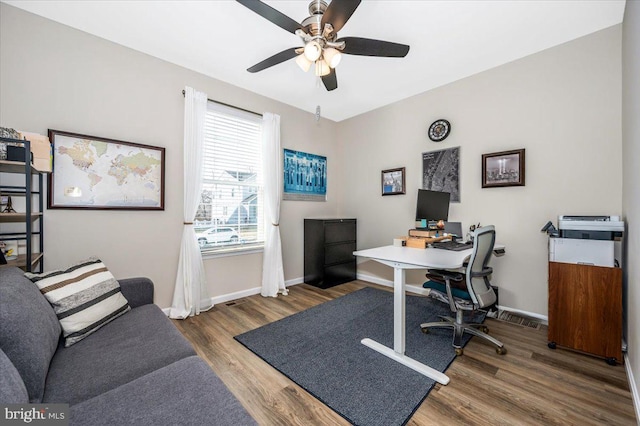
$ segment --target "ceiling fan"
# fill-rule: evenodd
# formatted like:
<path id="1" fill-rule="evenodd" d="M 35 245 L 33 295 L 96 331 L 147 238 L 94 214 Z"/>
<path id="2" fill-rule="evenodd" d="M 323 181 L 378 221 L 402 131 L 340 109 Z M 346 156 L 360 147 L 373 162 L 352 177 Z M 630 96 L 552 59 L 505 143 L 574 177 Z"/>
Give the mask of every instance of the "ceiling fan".
<path id="1" fill-rule="evenodd" d="M 304 43 L 303 47 L 286 49 L 262 61 L 247 69 L 250 73 L 255 73 L 288 60 L 296 57 L 296 63 L 306 72 L 314 64 L 315 74 L 321 78 L 325 87 L 329 92 L 338 88 L 335 68 L 341 59 L 341 54 L 384 57 L 406 57 L 410 47 L 407 45 L 384 41 L 357 37 L 348 37 L 338 38 L 337 34 L 346 23 L 359 5 L 362 0 L 332 0 L 330 4 L 323 0 L 312 0 L 308 7 L 310 16 L 299 23 L 275 9 L 259 0 L 236 0 L 240 3 L 254 12 L 282 28 L 300 37 Z"/>

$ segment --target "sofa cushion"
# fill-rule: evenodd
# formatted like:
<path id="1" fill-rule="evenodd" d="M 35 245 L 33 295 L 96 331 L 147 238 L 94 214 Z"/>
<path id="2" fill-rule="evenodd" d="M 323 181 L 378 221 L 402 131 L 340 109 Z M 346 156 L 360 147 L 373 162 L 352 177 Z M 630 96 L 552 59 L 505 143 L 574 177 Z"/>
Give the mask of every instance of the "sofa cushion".
<path id="1" fill-rule="evenodd" d="M 26 387 L 19 373 L 4 352 L 0 349 L 0 404 L 22 404 L 30 402 Z"/>
<path id="2" fill-rule="evenodd" d="M 59 270 L 38 274 L 27 273 L 26 276 L 37 285 L 41 292 L 53 307 L 62 327 L 65 340 L 65 346 L 70 346 L 85 338 L 109 322 L 129 311 L 130 307 L 125 297 L 121 293 L 119 284 L 99 259 L 91 259 L 74 265 L 63 271 Z"/>
<path id="3" fill-rule="evenodd" d="M 35 403 L 40 402 L 43 394 L 45 380 L 51 359 L 57 347 L 61 332 L 61 328 L 52 308 L 33 283 L 24 277 L 22 269 L 11 267 L 0 268 L 0 347 L 5 353 L 20 374 L 28 392 L 30 402 Z"/>
<path id="4" fill-rule="evenodd" d="M 110 390 L 181 359 L 195 354 L 194 349 L 159 308 L 152 303 L 134 309 L 104 326 L 97 332 L 70 347 L 59 347 L 52 360 L 45 387 L 44 402 L 75 404 Z"/>
<path id="5" fill-rule="evenodd" d="M 71 407 L 71 424 L 80 424 L 96 426 L 125 425 L 147 426 L 164 425 L 211 425 L 222 426 L 255 425 L 256 423 L 232 394 L 204 361 L 198 357 L 189 357 L 153 372 L 116 389 Z"/>

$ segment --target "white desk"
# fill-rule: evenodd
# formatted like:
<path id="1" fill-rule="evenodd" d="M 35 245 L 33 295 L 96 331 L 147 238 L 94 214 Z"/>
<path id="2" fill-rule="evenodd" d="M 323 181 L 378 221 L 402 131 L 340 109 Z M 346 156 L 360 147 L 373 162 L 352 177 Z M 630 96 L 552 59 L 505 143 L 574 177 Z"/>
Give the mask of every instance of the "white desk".
<path id="1" fill-rule="evenodd" d="M 385 246 L 366 250 L 354 251 L 354 255 L 371 259 L 394 268 L 394 346 L 393 350 L 369 338 L 362 339 L 361 343 L 402 364 L 444 385 L 449 384 L 449 378 L 444 374 L 405 355 L 405 298 L 405 271 L 409 269 L 454 269 L 462 267 L 463 263 L 472 253 L 472 248 L 461 251 L 454 251 L 430 248 L 424 249 L 390 246 Z"/>

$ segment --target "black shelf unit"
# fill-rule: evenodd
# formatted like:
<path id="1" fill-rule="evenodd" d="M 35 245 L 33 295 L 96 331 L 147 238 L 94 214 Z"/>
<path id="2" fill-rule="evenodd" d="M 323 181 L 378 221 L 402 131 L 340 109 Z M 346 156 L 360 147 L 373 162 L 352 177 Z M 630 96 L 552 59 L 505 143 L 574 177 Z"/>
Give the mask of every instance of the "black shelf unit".
<path id="1" fill-rule="evenodd" d="M 12 197 L 24 197 L 24 212 L 12 213 L 0 213 L 0 226 L 12 223 L 19 223 L 24 225 L 23 229 L 6 232 L 0 232 L 0 241 L 26 241 L 26 250 L 24 254 L 19 254 L 17 259 L 7 261 L 6 265 L 0 265 L 0 267 L 17 266 L 28 272 L 43 271 L 44 239 L 44 226 L 43 222 L 44 202 L 44 173 L 37 170 L 31 165 L 31 155 L 30 142 L 26 140 L 15 139 L 0 137 L 0 143 L 24 147 L 24 159 L 20 161 L 0 160 L 0 194 Z M 6 185 L 1 178 L 3 174 L 19 174 L 24 176 L 24 185 Z M 33 189 L 34 181 L 38 182 L 37 190 Z M 37 237 L 38 243 L 34 244 L 34 236 Z M 33 197 L 37 197 L 35 203 Z"/>
<path id="2" fill-rule="evenodd" d="M 336 285 L 355 280 L 357 273 L 356 258 L 352 253 L 356 250 L 357 234 L 356 230 L 357 226 L 356 219 L 304 219 L 304 282 L 322 288 L 328 288 Z"/>

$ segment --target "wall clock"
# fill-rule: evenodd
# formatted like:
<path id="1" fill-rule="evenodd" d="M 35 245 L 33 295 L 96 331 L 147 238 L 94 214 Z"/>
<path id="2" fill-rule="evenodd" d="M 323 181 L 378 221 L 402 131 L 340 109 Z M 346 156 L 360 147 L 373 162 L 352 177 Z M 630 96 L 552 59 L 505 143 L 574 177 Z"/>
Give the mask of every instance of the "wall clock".
<path id="1" fill-rule="evenodd" d="M 428 131 L 428 135 L 431 140 L 435 142 L 440 142 L 444 140 L 449 134 L 451 129 L 451 125 L 448 121 L 443 119 L 440 119 L 433 122 L 430 126 Z"/>

